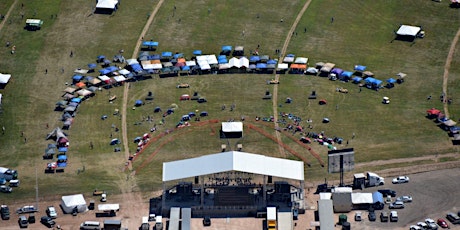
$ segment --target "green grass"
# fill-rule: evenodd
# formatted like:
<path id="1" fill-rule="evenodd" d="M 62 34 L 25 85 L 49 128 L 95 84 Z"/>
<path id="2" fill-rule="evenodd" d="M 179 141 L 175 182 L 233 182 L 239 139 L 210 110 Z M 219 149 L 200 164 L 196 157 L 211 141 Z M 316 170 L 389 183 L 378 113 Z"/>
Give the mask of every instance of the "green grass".
<path id="1" fill-rule="evenodd" d="M 308 57 L 311 66 L 320 61 L 332 62 L 346 70 L 352 70 L 355 64 L 365 65 L 383 81 L 399 72 L 408 73 L 406 82 L 390 90 L 384 89 L 378 92 L 365 89 L 359 92 L 358 87 L 350 83 L 333 82 L 319 76 L 281 75 L 278 96 L 278 111 L 313 120 L 313 131 L 344 138 L 350 144 L 338 146 L 355 148 L 355 161 L 359 162 L 459 152 L 458 147 L 452 146 L 449 137 L 432 121 L 425 118 L 425 110 L 432 107 L 443 108 L 437 99 L 441 92 L 444 63 L 457 28 L 450 25 L 459 20 L 456 10 L 448 8 L 447 1 L 439 4 L 430 1 L 366 2 L 356 1 L 338 2 L 327 0 L 313 2 L 300 20 L 286 52 Z M 121 109 L 122 87 L 102 91 L 81 105 L 72 128 L 68 132 L 70 140 L 69 165 L 64 174 L 50 175 L 41 173 L 47 161 L 40 160 L 47 143 L 44 139 L 50 129 L 61 125 L 59 113 L 53 111 L 55 102 L 59 100 L 66 83 L 72 80 L 72 69 L 85 67 L 101 54 L 111 57 L 122 48 L 129 59 L 149 14 L 157 2 L 149 0 L 140 0 L 134 4 L 124 3 L 114 15 L 90 15 L 95 2 L 47 0 L 39 2 L 25 2 L 25 17 L 33 15 L 46 21 L 41 31 L 31 32 L 23 30 L 24 22 L 20 17 L 20 4 L 13 10 L 11 24 L 6 23 L 0 34 L 0 44 L 10 41 L 17 46 L 17 54 L 9 55 L 9 48 L 1 46 L 0 72 L 14 74 L 11 81 L 0 93 L 4 94 L 0 124 L 5 126 L 7 132 L 0 136 L 0 165 L 18 169 L 22 180 L 21 187 L 10 198 L 30 197 L 35 185 L 35 168 L 37 168 L 40 194 L 46 196 L 74 192 L 89 192 L 96 188 L 119 193 L 117 181 L 126 180 L 126 173 L 122 172 L 125 159 L 123 152 L 113 152 L 114 147 L 108 144 L 111 138 L 121 138 L 121 133 L 113 131 L 112 126 L 121 127 L 121 120 L 112 114 L 115 109 Z M 305 1 L 231 1 L 217 2 L 203 1 L 164 1 L 144 39 L 159 41 L 158 53 L 164 51 L 180 52 L 190 59 L 193 49 L 201 49 L 205 53 L 218 53 L 222 45 L 243 45 L 247 53 L 260 45 L 259 53 L 274 56 L 274 49 L 281 49 L 292 24 Z M 228 74 L 156 79 L 132 83 L 129 93 L 127 121 L 130 152 L 134 153 L 136 146 L 132 139 L 149 131 L 152 126 L 161 122 L 162 114 L 152 113 L 156 105 L 165 111 L 173 102 L 179 106 L 175 113 L 164 118 L 165 122 L 154 135 L 174 127 L 182 115 L 192 111 L 208 111 L 210 116 L 201 120 L 239 120 L 243 114 L 252 123 L 272 135 L 276 134 L 271 123 L 254 121 L 255 116 L 268 117 L 273 115 L 272 102 L 261 99 L 267 89 L 273 92 L 273 86 L 265 83 L 275 75 L 244 75 Z M 220 123 L 198 127 L 191 121 L 191 127 L 177 130 L 153 143 L 138 156 L 133 166 L 136 171 L 137 190 L 148 191 L 160 189 L 162 162 L 221 152 L 220 144 L 229 144 L 218 136 Z M 243 151 L 291 159 L 298 159 L 286 151 L 280 153 L 276 143 L 257 132 L 244 127 Z M 282 141 L 308 160 L 312 166 L 306 168 L 307 181 L 338 177 L 327 172 L 309 152 L 282 134 Z M 451 118 L 458 119 L 459 58 L 457 49 L 450 69 L 448 94 L 455 100 L 449 107 Z M 427 33 L 426 38 L 417 40 L 414 44 L 393 40 L 398 24 L 422 25 Z M 207 103 L 199 104 L 194 101 L 179 102 L 179 95 L 196 91 L 207 98 Z M 144 98 L 150 90 L 155 96 L 153 102 L 132 110 L 135 100 Z M 329 103 L 320 107 L 315 100 L 306 99 L 312 90 Z M 360 171 L 378 170 L 390 167 L 403 167 L 410 164 L 397 164 L 356 169 Z M 326 161 L 327 147 L 313 143 L 312 148 Z M 13 0 L 0 1 L 0 9 L 8 9 Z M 190 89 L 175 89 L 177 83 L 190 83 Z M 391 105 L 381 105 L 382 96 L 391 97 Z M 334 91 L 338 87 L 348 88 L 349 94 L 342 94 Z M 118 99 L 108 104 L 108 95 L 117 95 Z M 331 123 L 323 125 L 320 121 L 325 117 L 331 118 Z M 284 104 L 285 97 L 293 97 L 293 104 Z M 232 150 L 239 140 L 229 140 Z M 231 113 L 228 109 L 233 102 L 237 108 Z M 27 144 L 20 135 L 22 130 L 27 136 Z M 144 121 L 149 115 L 154 119 L 152 123 Z M 109 119 L 102 121 L 99 117 L 106 114 Z M 433 100 L 427 101 L 425 97 L 432 94 Z M 227 110 L 221 111 L 222 104 L 227 105 Z M 71 50 L 75 53 L 73 58 L 68 57 Z M 94 149 L 89 148 L 90 141 L 94 144 Z M 416 164 L 433 163 L 422 161 Z"/>

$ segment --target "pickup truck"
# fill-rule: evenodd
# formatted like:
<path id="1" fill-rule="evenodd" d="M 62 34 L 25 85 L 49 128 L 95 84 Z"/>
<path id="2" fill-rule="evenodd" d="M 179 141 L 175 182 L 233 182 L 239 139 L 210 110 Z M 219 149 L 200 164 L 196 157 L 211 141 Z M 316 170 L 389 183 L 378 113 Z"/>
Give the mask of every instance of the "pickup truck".
<path id="1" fill-rule="evenodd" d="M 16 211 L 17 214 L 32 213 L 38 212 L 38 209 L 33 206 L 24 206 L 20 208 Z"/>

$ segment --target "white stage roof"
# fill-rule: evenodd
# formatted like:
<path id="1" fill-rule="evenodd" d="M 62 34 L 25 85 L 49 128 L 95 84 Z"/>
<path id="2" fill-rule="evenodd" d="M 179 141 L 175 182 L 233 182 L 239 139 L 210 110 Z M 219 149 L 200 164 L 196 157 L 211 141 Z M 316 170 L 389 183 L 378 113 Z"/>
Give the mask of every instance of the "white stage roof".
<path id="1" fill-rule="evenodd" d="M 419 33 L 421 29 L 420 27 L 405 25 L 401 25 L 397 32 L 396 31 L 397 35 L 406 36 L 415 36 Z"/>
<path id="2" fill-rule="evenodd" d="M 243 132 L 243 123 L 241 122 L 222 122 L 222 131 L 225 132 Z"/>
<path id="3" fill-rule="evenodd" d="M 299 180 L 304 180 L 304 162 L 298 161 L 290 160 L 243 152 L 234 151 L 220 153 L 207 155 L 195 158 L 163 163 L 163 182 L 217 173 L 232 171 L 237 171 L 278 177 L 283 178 Z"/>

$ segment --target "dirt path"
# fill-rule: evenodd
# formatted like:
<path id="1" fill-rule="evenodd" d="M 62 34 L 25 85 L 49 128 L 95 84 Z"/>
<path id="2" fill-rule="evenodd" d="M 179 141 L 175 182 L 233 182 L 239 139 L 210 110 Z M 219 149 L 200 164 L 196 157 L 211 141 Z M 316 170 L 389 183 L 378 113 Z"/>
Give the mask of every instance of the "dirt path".
<path id="1" fill-rule="evenodd" d="M 301 10 L 298 14 L 289 31 L 285 40 L 281 51 L 280 58 L 285 54 L 293 33 L 295 30 L 301 18 L 311 2 L 311 0 L 310 0 L 306 2 Z M 273 90 L 273 110 L 274 122 L 275 130 L 278 130 L 279 128 L 277 121 L 278 121 L 278 84 L 275 84 Z M 282 142 L 281 136 L 279 132 L 275 131 L 275 137 L 277 138 L 278 142 Z M 283 147 L 279 144 L 278 147 L 280 154 L 284 155 L 286 154 Z M 275 76 L 275 80 L 279 82 L 279 78 L 280 76 L 281 75 L 277 74 Z"/>
<path id="2" fill-rule="evenodd" d="M 3 20 L 1 21 L 0 26 L 0 31 L 1 31 L 5 23 L 8 19 L 10 15 L 18 1 L 19 0 L 15 0 L 8 10 L 8 11 L 5 16 Z"/>
<path id="3" fill-rule="evenodd" d="M 120 174 L 119 183 L 123 204 L 127 204 L 123 208 L 124 212 L 123 221 L 124 226 L 129 229 L 137 229 L 141 223 L 141 216 L 148 216 L 149 205 L 147 197 L 142 197 L 140 192 L 134 192 L 134 190 L 137 186 L 136 179 L 134 176 L 135 172 L 131 170 L 133 165 L 129 164 L 129 170 L 132 171 L 129 175 Z M 130 84 L 128 83 L 124 85 L 123 99 L 121 115 L 122 117 L 122 127 L 121 127 L 123 142 L 125 153 L 125 159 L 128 159 L 130 153 L 128 144 L 127 123 L 127 106 Z M 140 46 L 141 46 L 143 38 L 147 32 L 156 14 L 164 1 L 165 0 L 160 0 L 156 5 L 153 10 L 140 35 L 133 52 L 132 57 L 133 59 L 137 58 Z"/>
<path id="4" fill-rule="evenodd" d="M 127 107 L 129 88 L 129 84 L 131 83 L 127 82 L 124 86 L 123 98 L 121 115 L 122 117 L 122 126 L 121 128 L 122 132 L 123 144 L 125 152 L 125 159 L 128 159 L 129 155 L 130 155 L 128 142 L 127 131 L 127 125 L 126 121 Z M 155 16 L 162 4 L 163 4 L 164 0 L 160 0 L 153 10 L 140 35 L 133 52 L 132 59 L 136 59 L 138 55 L 140 46 L 141 46 L 143 38 L 147 32 Z M 130 170 L 132 170 L 132 166 L 130 163 L 128 166 Z"/>
<path id="5" fill-rule="evenodd" d="M 451 44 L 444 68 L 443 83 L 442 88 L 444 96 L 444 105 L 443 110 L 444 108 L 444 115 L 445 113 L 446 117 L 449 117 L 448 104 L 446 103 L 447 97 L 448 99 L 447 90 L 449 74 L 449 71 L 453 57 L 455 51 L 456 45 L 458 42 L 460 35 L 460 29 L 459 29 L 456 34 Z"/>

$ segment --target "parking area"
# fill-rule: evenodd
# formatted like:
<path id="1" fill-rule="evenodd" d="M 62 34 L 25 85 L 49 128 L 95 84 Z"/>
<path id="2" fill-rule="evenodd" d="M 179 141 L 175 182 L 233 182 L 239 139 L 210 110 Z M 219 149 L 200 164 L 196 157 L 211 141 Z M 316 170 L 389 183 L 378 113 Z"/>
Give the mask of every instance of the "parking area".
<path id="1" fill-rule="evenodd" d="M 410 183 L 396 184 L 391 184 L 391 178 L 385 178 L 386 184 L 385 186 L 364 189 L 363 192 L 372 192 L 384 188 L 388 188 L 396 191 L 396 196 L 409 195 L 413 197 L 413 202 L 409 203 L 405 203 L 405 209 L 395 209 L 398 213 L 399 218 L 398 222 L 380 222 L 379 216 L 382 211 L 389 213 L 394 209 L 389 209 L 387 203 L 383 210 L 376 210 L 377 221 L 369 223 L 367 211 L 362 211 L 363 220 L 360 222 L 354 222 L 354 211 L 348 214 L 348 219 L 351 224 L 351 229 L 361 229 L 365 230 L 382 229 L 409 229 L 409 225 L 415 225 L 419 220 L 423 222 L 427 217 L 436 220 L 439 218 L 445 218 L 447 212 L 451 212 L 457 213 L 460 209 L 460 195 L 459 197 L 460 185 L 458 175 L 460 175 L 460 168 L 449 169 L 409 175 L 410 179 Z M 460 226 L 454 226 L 448 221 L 451 229 L 460 229 Z"/>

